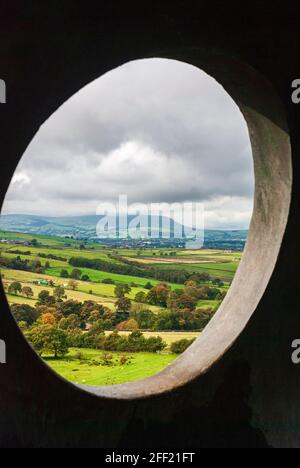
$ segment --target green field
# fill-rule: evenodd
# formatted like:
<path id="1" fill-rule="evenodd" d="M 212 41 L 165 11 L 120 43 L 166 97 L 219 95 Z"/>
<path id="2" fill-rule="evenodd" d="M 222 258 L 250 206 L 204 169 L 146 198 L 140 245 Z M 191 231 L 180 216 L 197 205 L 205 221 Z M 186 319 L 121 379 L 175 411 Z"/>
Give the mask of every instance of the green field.
<path id="1" fill-rule="evenodd" d="M 32 240 L 32 235 L 15 233 L 0 233 L 0 237 L 10 240 L 11 244 L 0 243 L 0 256 L 12 259 L 18 255 L 10 251 L 17 251 L 19 256 L 24 260 L 40 260 L 42 265 L 49 261 L 50 266 L 43 275 L 29 272 L 16 270 L 2 269 L 3 282 L 7 286 L 13 281 L 20 281 L 23 285 L 30 286 L 34 292 L 34 299 L 30 299 L 20 296 L 9 296 L 9 302 L 34 304 L 40 291 L 46 287 L 32 285 L 33 281 L 39 279 L 52 279 L 55 285 L 68 285 L 68 279 L 60 278 L 61 270 L 65 269 L 70 274 L 73 269 L 67 261 L 72 257 L 84 257 L 90 259 L 101 259 L 107 262 L 122 263 L 117 259 L 110 256 L 117 254 L 119 258 L 128 258 L 143 265 L 154 266 L 162 270 L 170 269 L 175 270 L 185 270 L 191 273 L 204 272 L 210 274 L 212 278 L 219 278 L 226 282 L 221 291 L 227 290 L 238 266 L 242 253 L 213 250 L 157 249 L 115 249 L 106 247 L 100 244 L 94 243 L 87 244 L 83 250 L 80 249 L 80 242 L 75 240 L 39 235 L 35 237 L 41 245 L 36 246 L 22 245 L 17 242 L 27 242 Z M 103 284 L 103 280 L 110 279 L 117 283 L 134 285 L 128 297 L 133 300 L 138 292 L 148 292 L 144 288 L 149 281 L 154 286 L 160 282 L 154 278 L 131 276 L 84 268 L 80 268 L 82 274 L 89 276 L 90 282 L 77 281 L 78 286 L 76 291 L 67 290 L 67 297 L 78 301 L 93 300 L 113 309 L 116 299 L 114 295 L 115 285 Z M 198 307 L 205 307 L 215 309 L 219 306 L 219 301 L 206 301 L 199 301 Z M 48 259 L 39 256 L 39 254 L 54 255 L 66 260 Z M 184 288 L 183 284 L 168 283 L 173 290 Z M 147 306 L 155 312 L 161 309 L 156 306 Z M 31 255 L 24 255 L 18 253 L 30 251 Z"/>
<path id="2" fill-rule="evenodd" d="M 228 262 L 194 263 L 179 263 L 181 264 L 173 263 L 172 265 L 172 269 L 181 270 L 186 270 L 192 273 L 200 273 L 204 272 L 209 274 L 216 279 L 218 277 L 224 279 L 231 280 L 234 276 L 238 266 L 238 262 L 232 262 L 226 261 Z M 170 265 L 158 263 L 156 266 L 163 269 L 170 268 Z"/>
<path id="3" fill-rule="evenodd" d="M 115 285 L 120 284 L 129 284 L 132 289 L 128 296 L 135 307 L 150 310 L 157 313 L 167 309 L 149 304 L 138 304 L 133 301 L 138 292 L 149 293 L 145 286 L 149 282 L 154 286 L 164 281 L 149 277 L 152 271 L 159 272 L 158 278 L 165 274 L 165 270 L 180 271 L 184 270 L 190 273 L 208 273 L 212 279 L 202 285 L 214 287 L 212 280 L 218 278 L 225 283 L 219 287 L 220 292 L 227 292 L 243 253 L 218 250 L 148 249 L 110 248 L 97 243 L 87 243 L 84 248 L 78 240 L 44 236 L 33 236 L 41 245 L 25 245 L 32 240 L 33 235 L 1 232 L 0 237 L 0 252 L 1 258 L 13 260 L 18 256 L 23 260 L 39 260 L 44 267 L 47 261 L 51 265 L 41 274 L 17 269 L 1 268 L 1 276 L 6 292 L 12 282 L 20 282 L 22 286 L 30 286 L 34 295 L 32 299 L 19 294 L 7 294 L 8 304 L 27 304 L 34 307 L 42 290 L 48 290 L 52 295 L 54 288 L 49 286 L 35 284 L 37 280 L 53 281 L 54 286 L 65 286 L 67 299 L 72 299 L 80 302 L 93 301 L 115 311 Z M 143 331 L 146 338 L 160 336 L 168 345 L 163 353 L 131 353 L 126 364 L 120 365 L 120 355 L 127 353 L 113 352 L 113 366 L 98 365 L 103 351 L 92 349 L 81 349 L 71 348 L 69 353 L 65 358 L 56 360 L 46 355 L 46 362 L 57 372 L 70 381 L 90 385 L 108 385 L 129 382 L 151 376 L 160 371 L 178 357 L 170 354 L 170 345 L 176 341 L 196 338 L 201 332 L 179 331 Z M 69 263 L 70 257 L 83 257 L 87 259 L 98 259 L 107 262 L 104 268 L 109 269 L 107 263 L 117 263 L 120 272 L 120 266 L 133 262 L 139 266 L 138 272 L 146 276 L 139 276 L 120 274 L 80 267 L 81 275 L 88 275 L 90 281 L 76 280 L 77 285 L 76 290 L 70 289 L 68 278 L 61 278 L 61 269 L 67 270 L 70 276 L 73 268 Z M 206 300 L 198 300 L 196 307 L 200 309 L 210 309 L 214 311 L 220 306 L 221 300 Z M 173 291 L 184 288 L 184 284 L 169 283 L 168 284 Z M 60 257 L 60 259 L 41 258 L 40 254 Z M 102 280 L 112 279 L 115 284 L 104 284 Z M 84 355 L 84 359 L 78 359 L 75 355 L 79 352 Z M 179 279 L 173 276 L 168 277 L 181 282 L 182 275 Z M 119 334 L 127 334 L 130 332 L 123 331 Z M 30 255 L 25 254 L 30 251 Z"/>
<path id="4" fill-rule="evenodd" d="M 127 258 L 146 266 L 155 266 L 162 271 L 169 269 L 181 271 L 185 270 L 191 273 L 208 273 L 213 278 L 220 278 L 226 284 L 221 288 L 222 292 L 227 290 L 238 266 L 242 253 L 212 250 L 158 249 L 120 249 L 109 248 L 97 243 L 88 243 L 84 249 L 80 249 L 80 241 L 69 239 L 39 235 L 34 237 L 41 244 L 36 246 L 19 244 L 32 241 L 32 235 L 16 233 L 5 233 L 1 232 L 0 237 L 8 240 L 11 244 L 0 242 L 0 255 L 12 260 L 17 254 L 10 251 L 16 251 L 22 260 L 40 260 L 42 265 L 49 261 L 50 267 L 45 270 L 45 275 L 2 268 L 2 277 L 6 287 L 13 281 L 20 281 L 24 285 L 33 287 L 35 302 L 42 287 L 32 285 L 33 281 L 39 279 L 52 279 L 56 285 L 62 285 L 67 286 L 69 280 L 60 277 L 62 269 L 68 270 L 69 275 L 73 269 L 67 261 L 72 257 L 84 257 L 88 259 L 100 259 L 108 262 L 121 263 L 120 258 Z M 90 282 L 78 281 L 77 291 L 67 291 L 68 298 L 80 301 L 93 300 L 113 309 L 116 299 L 114 295 L 115 285 L 103 284 L 102 281 L 109 278 L 117 284 L 130 284 L 132 288 L 129 296 L 132 301 L 138 292 L 148 292 L 143 288 L 149 282 L 154 286 L 161 281 L 152 278 L 118 274 L 86 268 L 80 268 L 83 275 L 88 275 Z M 219 305 L 219 301 L 200 301 L 198 306 L 216 309 Z M 10 296 L 9 301 L 19 303 L 34 303 L 32 299 Z M 45 259 L 38 254 L 53 255 L 66 260 Z M 173 290 L 183 288 L 183 284 L 168 283 Z M 160 307 L 150 306 L 151 310 L 158 311 Z M 18 253 L 31 251 L 29 256 Z M 117 252 L 118 258 L 112 258 Z"/>
<path id="5" fill-rule="evenodd" d="M 178 356 L 170 354 L 136 353 L 111 353 L 114 357 L 114 366 L 112 367 L 94 365 L 89 362 L 92 360 L 99 361 L 103 352 L 98 350 L 72 348 L 67 358 L 55 360 L 46 356 L 44 359 L 51 368 L 66 379 L 75 383 L 95 386 L 119 384 L 139 380 L 153 375 L 159 372 L 174 361 Z M 124 355 L 128 356 L 129 360 L 125 365 L 119 365 L 119 358 Z M 82 353 L 87 361 L 74 358 L 77 353 Z"/>
<path id="6" fill-rule="evenodd" d="M 23 286 L 30 286 L 34 293 L 34 298 L 29 299 L 20 295 L 11 295 L 7 294 L 8 299 L 10 304 L 15 303 L 25 303 L 34 306 L 37 301 L 39 293 L 43 290 L 48 290 L 52 293 L 54 288 L 47 286 L 42 286 L 33 284 L 33 280 L 48 279 L 52 275 L 43 275 L 29 272 L 14 270 L 2 269 L 2 281 L 6 289 L 9 284 L 15 281 L 21 282 Z M 114 294 L 115 286 L 98 283 L 94 283 L 78 281 L 78 289 L 75 291 L 68 289 L 66 291 L 67 299 L 72 299 L 80 302 L 89 301 L 94 301 L 112 309 L 114 309 L 114 305 L 116 301 Z M 68 280 L 55 276 L 54 281 L 55 286 L 68 284 Z M 129 295 L 133 300 L 136 293 L 140 291 L 145 291 L 141 288 L 133 288 Z M 149 305 L 147 308 L 155 312 L 159 311 L 160 307 Z M 88 293 L 92 290 L 92 294 Z"/>
<path id="7" fill-rule="evenodd" d="M 123 275 L 111 273 L 85 268 L 80 268 L 83 274 L 88 275 L 93 282 L 99 282 L 109 278 L 118 283 L 124 283 L 129 284 L 134 283 L 140 286 L 136 292 L 139 292 L 149 281 L 153 286 L 160 282 L 152 278 L 139 277 L 127 275 Z M 52 276 L 59 277 L 60 275 L 61 268 L 50 268 L 46 270 L 46 274 Z M 67 265 L 63 267 L 70 273 L 74 268 Z M 169 283 L 173 289 L 182 287 L 181 285 Z M 104 285 L 109 286 L 114 290 L 114 285 Z"/>

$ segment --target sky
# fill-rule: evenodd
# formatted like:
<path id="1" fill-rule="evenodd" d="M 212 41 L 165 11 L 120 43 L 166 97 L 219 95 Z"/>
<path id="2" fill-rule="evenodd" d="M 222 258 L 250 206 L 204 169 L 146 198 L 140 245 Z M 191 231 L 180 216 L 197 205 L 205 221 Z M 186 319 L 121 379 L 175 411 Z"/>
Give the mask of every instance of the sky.
<path id="1" fill-rule="evenodd" d="M 129 203 L 171 203 L 196 202 L 204 204 L 206 229 L 247 229 L 251 218 L 253 203 L 254 180 L 251 147 L 246 122 L 234 101 L 215 80 L 197 68 L 177 61 L 162 59 L 146 59 L 128 63 L 106 74 L 84 88 L 65 103 L 42 126 L 25 152 L 13 178 L 2 209 L 3 214 L 11 213 L 56 216 L 66 216 L 96 214 L 98 205 L 104 202 L 116 203 L 119 195 L 127 194 Z"/>

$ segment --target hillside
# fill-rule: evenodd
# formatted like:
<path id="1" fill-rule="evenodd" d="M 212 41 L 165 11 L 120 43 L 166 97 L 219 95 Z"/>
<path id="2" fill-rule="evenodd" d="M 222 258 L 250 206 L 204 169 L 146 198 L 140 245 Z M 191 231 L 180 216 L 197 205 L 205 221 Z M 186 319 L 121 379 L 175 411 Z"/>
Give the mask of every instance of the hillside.
<path id="1" fill-rule="evenodd" d="M 22 215 L 15 214 L 11 215 L 1 215 L 0 220 L 0 231 L 26 233 L 34 235 L 42 235 L 64 237 L 72 237 L 76 239 L 80 239 L 97 240 L 96 226 L 101 217 L 93 215 L 65 217 L 53 217 L 29 215 Z M 244 247 L 248 232 L 247 230 L 205 230 L 205 234 L 204 247 L 211 248 L 242 250 Z M 162 228 L 152 229 L 155 238 L 159 237 L 157 231 Z M 162 218 L 163 223 L 170 224 L 170 219 Z M 182 226 L 177 224 L 176 226 L 179 231 Z M 155 220 L 156 225 L 159 225 L 159 221 Z M 113 236 L 111 236 L 111 241 L 113 241 Z M 141 231 L 143 235 L 143 229 Z"/>

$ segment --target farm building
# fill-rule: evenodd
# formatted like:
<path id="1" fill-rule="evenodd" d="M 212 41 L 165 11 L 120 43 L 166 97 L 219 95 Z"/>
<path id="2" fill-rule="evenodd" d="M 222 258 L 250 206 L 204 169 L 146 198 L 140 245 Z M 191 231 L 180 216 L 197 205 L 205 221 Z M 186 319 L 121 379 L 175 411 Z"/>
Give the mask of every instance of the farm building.
<path id="1" fill-rule="evenodd" d="M 49 281 L 42 279 L 40 280 L 33 280 L 32 283 L 35 284 L 43 286 L 49 286 L 50 282 L 49 284 Z"/>

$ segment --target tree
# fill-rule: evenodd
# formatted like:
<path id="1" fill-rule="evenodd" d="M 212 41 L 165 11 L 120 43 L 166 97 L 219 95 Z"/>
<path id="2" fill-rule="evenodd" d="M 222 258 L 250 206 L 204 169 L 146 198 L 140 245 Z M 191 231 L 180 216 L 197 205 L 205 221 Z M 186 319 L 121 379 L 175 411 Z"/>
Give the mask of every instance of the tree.
<path id="1" fill-rule="evenodd" d="M 62 318 L 59 323 L 59 328 L 65 330 L 78 330 L 80 327 L 80 319 L 75 314 L 71 314 L 66 318 Z"/>
<path id="2" fill-rule="evenodd" d="M 55 359 L 68 353 L 68 338 L 66 333 L 62 330 L 57 327 L 48 324 L 44 324 L 33 328 L 25 335 L 29 341 L 40 355 L 47 353 L 54 355 Z"/>
<path id="3" fill-rule="evenodd" d="M 155 305 L 163 307 L 167 307 L 167 305 L 169 297 L 171 291 L 170 286 L 164 283 L 159 283 L 154 287 L 150 290 L 147 296 L 147 302 L 152 305 Z"/>
<path id="4" fill-rule="evenodd" d="M 81 280 L 86 282 L 90 282 L 91 281 L 89 276 L 87 275 L 82 275 Z"/>
<path id="5" fill-rule="evenodd" d="M 174 300 L 170 300 L 170 306 L 171 310 L 175 311 L 179 309 L 184 309 L 193 310 L 195 307 L 197 303 L 197 298 L 195 298 L 185 293 L 184 293 Z"/>
<path id="6" fill-rule="evenodd" d="M 63 278 L 69 278 L 69 275 L 68 270 L 64 269 L 62 269 L 60 273 L 60 277 Z"/>
<path id="7" fill-rule="evenodd" d="M 32 239 L 29 243 L 31 246 L 36 247 L 39 245 L 39 241 L 38 243 L 37 239 Z"/>
<path id="8" fill-rule="evenodd" d="M 25 285 L 22 289 L 22 294 L 27 297 L 30 298 L 32 298 L 34 295 L 33 291 L 31 287 L 26 287 Z"/>
<path id="9" fill-rule="evenodd" d="M 39 315 L 38 311 L 34 308 L 26 304 L 15 304 L 11 305 L 11 311 L 15 319 L 18 323 L 23 322 L 24 322 L 29 326 L 30 326 L 37 320 Z"/>
<path id="10" fill-rule="evenodd" d="M 56 323 L 56 319 L 54 315 L 50 313 L 44 313 L 46 314 L 42 314 L 39 320 L 41 323 L 42 324 L 47 325 L 47 324 L 51 325 L 55 325 Z"/>
<path id="11" fill-rule="evenodd" d="M 95 323 L 102 319 L 103 318 L 101 313 L 97 309 L 92 311 L 88 318 L 88 323 Z"/>
<path id="12" fill-rule="evenodd" d="M 217 288 L 209 288 L 208 293 L 208 297 L 210 300 L 219 299 L 221 296 L 221 291 Z"/>
<path id="13" fill-rule="evenodd" d="M 75 291 L 77 289 L 78 285 L 78 283 L 74 280 L 73 279 L 69 281 L 68 284 L 68 288 L 69 288 Z"/>
<path id="14" fill-rule="evenodd" d="M 38 298 L 38 305 L 53 305 L 55 302 L 55 298 L 52 296 L 50 296 L 50 292 L 46 290 L 43 290 L 39 293 Z"/>
<path id="15" fill-rule="evenodd" d="M 25 334 L 26 337 L 31 344 L 39 355 L 42 356 L 42 355 L 45 350 L 45 345 L 48 339 L 49 333 L 50 335 L 51 325 L 40 325 L 34 327 Z"/>
<path id="16" fill-rule="evenodd" d="M 166 311 L 159 312 L 156 316 L 155 324 L 154 325 L 154 329 L 159 330 L 178 330 L 182 329 L 179 323 L 179 317 L 178 313 L 170 312 L 172 311 L 164 310 Z"/>
<path id="17" fill-rule="evenodd" d="M 11 294 L 17 295 L 17 294 L 22 292 L 22 286 L 20 282 L 12 282 L 9 287 L 8 289 L 8 293 Z"/>
<path id="18" fill-rule="evenodd" d="M 129 294 L 131 291 L 131 287 L 127 284 L 118 284 L 115 288 L 115 295 L 117 298 L 121 298 L 125 296 L 125 294 Z"/>
<path id="19" fill-rule="evenodd" d="M 209 274 L 204 272 L 202 273 L 197 273 L 191 276 L 190 279 L 191 280 L 192 280 L 199 284 L 209 282 L 211 278 Z"/>
<path id="20" fill-rule="evenodd" d="M 148 281 L 144 287 L 145 289 L 150 290 L 153 288 L 153 285 L 149 282 Z"/>
<path id="21" fill-rule="evenodd" d="M 124 322 L 124 321 L 128 320 L 129 316 L 129 313 L 131 309 L 131 301 L 130 299 L 125 297 L 120 297 L 122 298 L 119 298 L 115 305 L 116 307 L 116 323 Z"/>
<path id="22" fill-rule="evenodd" d="M 58 286 L 54 289 L 53 294 L 53 295 L 58 301 L 62 301 L 62 299 L 66 298 L 65 289 L 63 286 Z"/>
<path id="23" fill-rule="evenodd" d="M 140 329 L 148 330 L 153 328 L 155 321 L 156 316 L 155 315 L 151 310 L 143 310 L 136 312 L 134 315 L 134 317 L 137 322 Z"/>
<path id="24" fill-rule="evenodd" d="M 68 300 L 59 304 L 59 307 L 61 312 L 64 317 L 68 317 L 70 315 L 75 314 L 76 316 L 80 316 L 80 313 L 82 305 L 79 301 L 76 301 L 71 299 L 69 300 Z"/>
<path id="25" fill-rule="evenodd" d="M 194 327 L 194 329 L 196 329 L 203 330 L 210 321 L 212 318 L 214 314 L 214 311 L 211 309 L 197 309 L 194 313 L 196 321 L 197 327 Z"/>
<path id="26" fill-rule="evenodd" d="M 81 278 L 81 274 L 82 274 L 81 270 L 80 270 L 76 268 L 74 268 L 71 273 L 70 276 L 73 279 L 79 280 Z"/>
<path id="27" fill-rule="evenodd" d="M 212 282 L 213 285 L 216 286 L 220 287 L 224 287 L 224 284 L 220 278 L 215 278 Z"/>
<path id="28" fill-rule="evenodd" d="M 135 302 L 142 303 L 146 303 L 146 294 L 142 291 L 141 291 L 137 293 L 135 297 Z"/>

